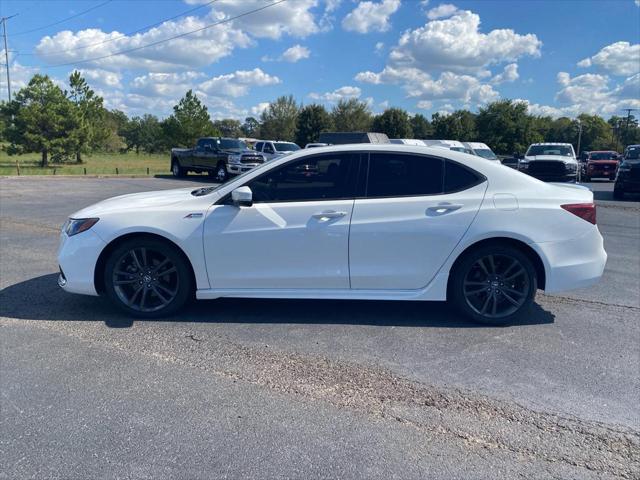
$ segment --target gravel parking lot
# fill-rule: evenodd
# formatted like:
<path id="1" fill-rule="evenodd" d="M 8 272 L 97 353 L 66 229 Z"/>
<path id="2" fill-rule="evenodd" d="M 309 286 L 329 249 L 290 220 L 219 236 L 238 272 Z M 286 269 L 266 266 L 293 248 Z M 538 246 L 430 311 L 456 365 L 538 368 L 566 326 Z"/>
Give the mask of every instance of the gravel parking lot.
<path id="1" fill-rule="evenodd" d="M 640 200 L 612 201 L 612 183 L 591 183 L 598 205 L 598 223 L 610 258 L 601 284 L 560 296 L 538 295 L 536 309 L 522 324 L 504 328 L 482 327 L 467 322 L 439 303 L 335 301 L 223 300 L 197 302 L 178 318 L 136 322 L 118 315 L 104 300 L 66 294 L 56 286 L 56 251 L 60 226 L 70 213 L 88 204 L 118 194 L 204 184 L 207 178 L 176 180 L 165 178 L 0 178 L 0 478 L 318 478 L 351 476 L 361 478 L 542 478 L 640 478 Z"/>

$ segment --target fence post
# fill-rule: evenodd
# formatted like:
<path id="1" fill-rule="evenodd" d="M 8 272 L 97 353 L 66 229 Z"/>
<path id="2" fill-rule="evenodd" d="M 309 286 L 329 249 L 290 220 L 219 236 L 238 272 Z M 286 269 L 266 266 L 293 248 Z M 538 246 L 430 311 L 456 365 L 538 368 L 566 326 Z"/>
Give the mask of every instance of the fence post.
<path id="1" fill-rule="evenodd" d="M 17 175 L 20 176 L 20 168 L 18 160 L 16 160 L 16 163 Z"/>
<path id="2" fill-rule="evenodd" d="M 149 167 L 147 167 L 146 171 L 147 169 L 147 175 L 149 175 L 150 171 L 149 172 Z"/>
<path id="3" fill-rule="evenodd" d="M 57 169 L 55 166 L 53 170 L 53 175 L 56 175 L 56 171 Z"/>
<path id="4" fill-rule="evenodd" d="M 119 171 L 117 166 L 116 169 L 116 175 L 119 175 Z"/>
<path id="5" fill-rule="evenodd" d="M 85 176 L 87 173 L 86 167 L 83 168 L 84 174 Z"/>

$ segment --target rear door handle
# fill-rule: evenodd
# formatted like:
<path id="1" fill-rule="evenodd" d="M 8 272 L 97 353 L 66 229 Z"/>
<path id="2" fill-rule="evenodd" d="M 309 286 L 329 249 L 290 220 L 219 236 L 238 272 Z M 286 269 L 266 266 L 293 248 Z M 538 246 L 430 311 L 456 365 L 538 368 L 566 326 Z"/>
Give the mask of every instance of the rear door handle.
<path id="1" fill-rule="evenodd" d="M 457 204 L 444 203 L 437 205 L 428 207 L 428 210 L 433 212 L 440 213 L 444 213 L 457 210 L 463 207 L 463 205 L 461 204 Z"/>
<path id="2" fill-rule="evenodd" d="M 347 212 L 341 211 L 325 211 L 323 212 L 314 213 L 311 217 L 318 219 L 330 219 L 343 217 L 347 215 Z"/>

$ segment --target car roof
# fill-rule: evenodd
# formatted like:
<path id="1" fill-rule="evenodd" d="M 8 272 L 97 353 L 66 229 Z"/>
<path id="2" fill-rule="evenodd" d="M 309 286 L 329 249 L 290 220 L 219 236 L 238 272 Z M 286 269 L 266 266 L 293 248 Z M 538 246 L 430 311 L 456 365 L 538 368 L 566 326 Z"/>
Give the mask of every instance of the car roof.
<path id="1" fill-rule="evenodd" d="M 490 151 L 490 147 L 484 143 L 480 142 L 461 142 L 466 146 L 467 146 L 472 149 L 489 149 Z"/>
<path id="2" fill-rule="evenodd" d="M 540 143 L 534 143 L 529 146 L 540 146 L 551 145 L 555 145 L 572 146 L 572 144 L 571 143 L 557 142 L 544 142 Z"/>

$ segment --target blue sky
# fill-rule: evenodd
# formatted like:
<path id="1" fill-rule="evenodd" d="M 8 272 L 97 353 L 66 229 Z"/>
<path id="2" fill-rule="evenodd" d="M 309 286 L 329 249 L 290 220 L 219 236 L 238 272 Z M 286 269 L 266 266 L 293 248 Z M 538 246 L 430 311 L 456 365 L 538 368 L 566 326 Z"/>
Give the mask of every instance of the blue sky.
<path id="1" fill-rule="evenodd" d="M 215 118 L 257 116 L 267 103 L 282 94 L 292 94 L 304 104 L 315 102 L 330 107 L 342 98 L 359 97 L 378 113 L 388 106 L 399 106 L 415 113 L 447 112 L 462 107 L 474 110 L 493 100 L 504 98 L 527 100 L 531 113 L 574 116 L 579 113 L 622 114 L 622 108 L 640 108 L 640 0 L 574 1 L 531 0 L 525 1 L 494 0 L 445 2 L 412 0 L 290 0 L 271 6 L 276 0 L 0 0 L 0 16 L 19 14 L 8 21 L 10 62 L 14 92 L 36 72 L 46 73 L 62 84 L 74 68 L 82 70 L 91 85 L 103 96 L 108 107 L 121 109 L 131 115 L 153 113 L 162 117 L 171 113 L 171 107 L 189 87 L 195 89 Z M 170 41 L 165 39 L 224 21 L 219 25 Z M 0 99 L 6 99 L 6 79 L 1 72 Z M 227 19 L 264 7 L 261 11 L 231 21 Z M 144 47 L 118 56 L 113 53 Z"/>

